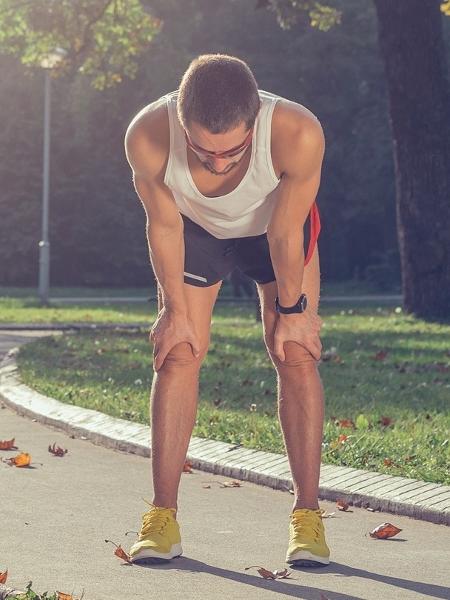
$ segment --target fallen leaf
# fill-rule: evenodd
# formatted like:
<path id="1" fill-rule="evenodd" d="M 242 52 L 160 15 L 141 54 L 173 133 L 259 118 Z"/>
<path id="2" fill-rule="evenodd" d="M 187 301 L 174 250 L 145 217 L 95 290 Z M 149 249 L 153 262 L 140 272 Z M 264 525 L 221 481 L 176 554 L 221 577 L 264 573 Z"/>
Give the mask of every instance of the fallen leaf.
<path id="1" fill-rule="evenodd" d="M 8 574 L 8 570 L 4 571 L 6 572 L 0 573 L 0 583 L 6 583 Z"/>
<path id="2" fill-rule="evenodd" d="M 386 427 L 392 424 L 393 420 L 392 418 L 384 416 L 381 416 L 378 422 L 383 426 Z"/>
<path id="3" fill-rule="evenodd" d="M 385 458 L 383 462 L 385 466 L 392 466 L 393 462 L 392 459 L 388 458 Z"/>
<path id="4" fill-rule="evenodd" d="M 193 473 L 192 467 L 192 463 L 188 461 L 185 461 L 183 468 L 183 472 L 189 473 Z"/>
<path id="5" fill-rule="evenodd" d="M 106 543 L 111 542 L 109 543 L 113 543 L 116 547 L 116 551 L 115 549 L 114 554 L 123 560 L 130 564 L 133 564 L 131 560 L 129 555 L 124 551 L 122 547 L 111 540 L 105 540 Z"/>
<path id="6" fill-rule="evenodd" d="M 338 421 L 339 426 L 345 428 L 355 428 L 355 424 L 354 424 L 353 420 L 349 419 L 344 419 Z"/>
<path id="7" fill-rule="evenodd" d="M 383 350 L 379 350 L 376 354 L 372 356 L 373 359 L 381 361 L 385 359 L 387 357 L 388 353 L 388 351 Z"/>
<path id="8" fill-rule="evenodd" d="M 349 507 L 349 505 L 345 500 L 341 499 L 337 499 L 336 504 L 337 508 L 342 511 L 347 511 Z"/>
<path id="9" fill-rule="evenodd" d="M 288 578 L 291 572 L 286 569 L 281 570 L 271 571 L 259 566 L 248 566 L 250 567 L 245 567 L 245 571 L 252 568 L 256 568 L 260 574 L 264 579 L 273 579 Z"/>
<path id="10" fill-rule="evenodd" d="M 65 455 L 68 451 L 67 449 L 64 449 L 56 445 L 56 442 L 54 442 L 52 447 L 50 444 L 48 447 L 48 451 L 56 456 L 61 457 Z"/>
<path id="11" fill-rule="evenodd" d="M 19 597 L 25 598 L 30 598 L 30 596 L 25 596 L 26 592 L 23 590 L 19 590 L 15 588 L 5 586 L 5 585 L 0 583 L 0 600 L 7 600 Z"/>
<path id="12" fill-rule="evenodd" d="M 8 441 L 0 441 L 0 450 L 10 450 L 17 449 L 17 446 L 14 445 L 15 438 L 12 439 Z"/>
<path id="13" fill-rule="evenodd" d="M 380 525 L 371 531 L 369 534 L 372 538 L 382 539 L 386 539 L 394 536 L 398 534 L 403 529 L 400 529 L 390 523 L 386 522 Z"/>
<path id="14" fill-rule="evenodd" d="M 224 487 L 242 487 L 241 482 L 236 480 L 234 480 L 230 481 L 220 482 L 223 488 Z"/>
<path id="15" fill-rule="evenodd" d="M 56 593 L 58 594 L 57 599 L 58 600 L 77 600 L 72 594 L 66 594 L 62 592 L 57 591 Z M 82 600 L 84 596 L 84 588 L 81 596 L 78 600 Z"/>
<path id="16" fill-rule="evenodd" d="M 4 462 L 7 462 L 10 466 L 25 467 L 29 465 L 31 461 L 31 455 L 27 453 L 21 453 L 17 455 L 16 456 L 5 459 L 4 458 Z"/>

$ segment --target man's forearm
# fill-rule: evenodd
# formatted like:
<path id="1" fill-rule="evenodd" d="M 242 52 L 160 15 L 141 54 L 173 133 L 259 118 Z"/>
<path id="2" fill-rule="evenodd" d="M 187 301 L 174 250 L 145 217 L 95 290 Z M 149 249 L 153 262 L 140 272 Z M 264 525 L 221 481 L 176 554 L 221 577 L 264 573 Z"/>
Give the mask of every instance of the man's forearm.
<path id="1" fill-rule="evenodd" d="M 283 306 L 292 306 L 297 302 L 302 292 L 306 293 L 309 308 L 314 308 L 317 312 L 320 292 L 320 271 L 317 244 L 314 252 L 306 268 L 304 264 L 304 242 L 303 231 L 287 234 L 280 238 L 268 238 L 271 259 L 277 282 L 279 302 Z"/>
<path id="2" fill-rule="evenodd" d="M 154 272 L 162 291 L 164 306 L 171 310 L 181 313 L 186 313 L 186 302 L 184 296 L 184 265 L 185 253 L 183 233 L 183 228 L 164 229 L 159 226 L 155 226 L 147 225 L 147 237 L 148 241 L 150 258 Z"/>

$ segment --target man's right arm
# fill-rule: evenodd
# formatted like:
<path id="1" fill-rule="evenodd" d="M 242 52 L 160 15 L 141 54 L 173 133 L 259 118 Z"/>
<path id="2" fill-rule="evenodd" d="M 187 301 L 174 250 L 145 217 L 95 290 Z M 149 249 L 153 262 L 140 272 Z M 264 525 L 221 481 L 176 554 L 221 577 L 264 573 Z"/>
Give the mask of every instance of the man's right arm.
<path id="1" fill-rule="evenodd" d="M 183 221 L 170 189 L 164 183 L 164 171 L 167 158 L 163 146 L 155 141 L 151 140 L 149 135 L 138 125 L 131 124 L 125 135 L 125 150 L 127 158 L 133 172 L 133 180 L 135 189 L 144 207 L 147 218 L 146 228 L 150 259 L 157 279 L 163 294 L 163 304 L 168 310 L 182 314 L 186 314 L 187 308 L 184 296 L 184 262 L 185 256 L 183 232 Z"/>

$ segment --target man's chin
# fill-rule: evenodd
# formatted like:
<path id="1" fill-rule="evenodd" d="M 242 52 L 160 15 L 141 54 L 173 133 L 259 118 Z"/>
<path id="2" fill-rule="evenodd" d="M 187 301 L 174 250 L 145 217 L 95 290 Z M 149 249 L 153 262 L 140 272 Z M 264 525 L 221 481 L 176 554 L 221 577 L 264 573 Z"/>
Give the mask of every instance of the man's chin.
<path id="1" fill-rule="evenodd" d="M 208 163 L 203 162 L 205 163 L 202 163 L 204 167 L 212 173 L 216 175 L 224 175 L 231 171 L 237 163 L 232 163 L 231 167 L 227 167 L 225 170 L 221 171 L 217 171 Z"/>

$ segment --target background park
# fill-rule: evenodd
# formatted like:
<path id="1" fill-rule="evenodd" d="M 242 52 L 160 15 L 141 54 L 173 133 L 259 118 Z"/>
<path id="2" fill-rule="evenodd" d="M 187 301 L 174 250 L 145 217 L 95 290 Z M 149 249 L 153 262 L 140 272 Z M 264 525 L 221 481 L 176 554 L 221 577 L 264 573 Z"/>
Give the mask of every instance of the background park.
<path id="1" fill-rule="evenodd" d="M 285 0 L 183 0 L 42 0 L 33 2 L 0 0 L 0 302 L 0 328 L 72 324 L 76 328 L 60 336 L 48 336 L 22 346 L 17 360 L 23 382 L 49 397 L 148 425 L 148 399 L 153 373 L 148 333 L 157 315 L 156 283 L 147 248 L 144 211 L 133 187 L 132 175 L 124 153 L 124 133 L 133 116 L 148 103 L 177 88 L 181 75 L 195 55 L 219 51 L 240 57 L 253 69 L 259 87 L 303 104 L 319 116 L 327 144 L 318 201 L 320 213 L 321 306 L 323 356 L 319 367 L 326 395 L 322 462 L 360 468 L 450 485 L 450 87 L 449 83 L 450 1 L 329 0 L 320 2 Z M 223 285 L 213 314 L 211 346 L 201 369 L 198 417 L 192 435 L 284 454 L 276 403 L 276 374 L 265 351 L 255 286 L 235 272 Z"/>

